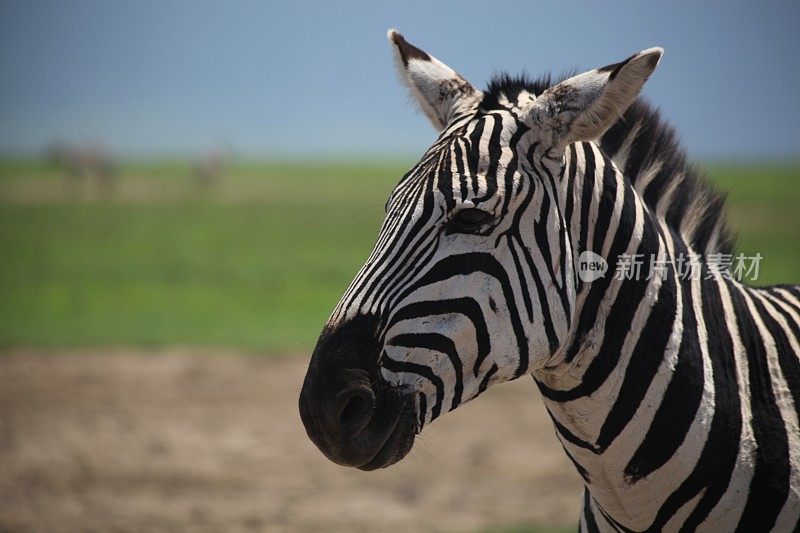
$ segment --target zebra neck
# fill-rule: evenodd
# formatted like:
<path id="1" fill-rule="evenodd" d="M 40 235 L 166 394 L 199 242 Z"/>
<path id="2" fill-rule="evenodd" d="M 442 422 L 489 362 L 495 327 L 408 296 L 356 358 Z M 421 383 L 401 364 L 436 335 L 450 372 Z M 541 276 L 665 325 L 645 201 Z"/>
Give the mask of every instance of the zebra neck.
<path id="1" fill-rule="evenodd" d="M 800 423 L 796 406 L 800 405 L 800 287 L 748 288 L 701 261 L 687 265 L 680 262 L 694 255 L 684 239 L 653 214 L 618 170 L 593 144 L 571 146 L 566 160 L 563 211 L 568 224 L 574 258 L 583 250 L 593 250 L 607 261 L 610 273 L 615 273 L 624 256 L 639 255 L 645 257 L 636 276 L 609 276 L 578 286 L 569 337 L 547 366 L 533 372 L 562 445 L 586 483 L 582 530 L 645 531 L 708 529 L 717 531 L 796 530 L 800 519 Z"/>
<path id="2" fill-rule="evenodd" d="M 574 174 L 574 190 L 566 196 L 576 203 L 570 219 L 575 258 L 585 249 L 601 255 L 609 266 L 605 277 L 579 285 L 570 338 L 547 366 L 533 373 L 556 428 L 557 434 L 596 502 L 615 522 L 635 527 L 652 523 L 659 502 L 654 497 L 652 509 L 646 504 L 648 491 L 655 491 L 654 484 L 637 482 L 652 474 L 667 462 L 683 440 L 661 438 L 675 420 L 694 422 L 696 413 L 713 412 L 703 384 L 703 363 L 696 336 L 684 340 L 683 330 L 697 329 L 691 294 L 700 290 L 699 282 L 680 279 L 678 258 L 692 254 L 682 238 L 658 220 L 615 166 L 592 144 L 584 143 L 571 149 L 567 169 Z M 697 410 L 675 417 L 657 415 L 665 405 L 680 413 L 682 403 L 681 392 L 697 402 Z M 672 382 L 683 384 L 669 394 L 665 392 Z M 683 473 L 679 467 L 671 473 L 678 480 Z M 653 477 L 658 483 L 670 484 L 662 478 Z"/>
<path id="3" fill-rule="evenodd" d="M 564 173 L 567 177 L 562 210 L 569 229 L 577 292 L 569 336 L 545 367 L 536 373 L 537 380 L 547 388 L 562 390 L 576 389 L 575 394 L 591 395 L 608 376 L 607 372 L 617 369 L 621 358 L 644 328 L 643 322 L 655 307 L 665 316 L 674 315 L 678 307 L 679 281 L 670 276 L 668 265 L 675 271 L 675 257 L 690 254 L 683 240 L 652 214 L 638 194 L 613 163 L 592 143 L 581 143 L 570 146 Z M 577 262 L 584 252 L 591 252 L 603 260 L 607 269 L 603 276 L 592 281 L 582 281 Z"/>

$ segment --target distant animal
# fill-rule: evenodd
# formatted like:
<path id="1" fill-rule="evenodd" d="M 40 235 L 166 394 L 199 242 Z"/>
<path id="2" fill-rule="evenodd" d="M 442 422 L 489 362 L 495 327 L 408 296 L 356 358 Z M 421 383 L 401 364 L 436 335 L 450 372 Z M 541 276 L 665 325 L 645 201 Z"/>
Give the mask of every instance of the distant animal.
<path id="1" fill-rule="evenodd" d="M 45 159 L 61 170 L 65 188 L 70 193 L 75 193 L 87 180 L 92 179 L 96 182 L 98 189 L 102 192 L 107 193 L 111 191 L 116 184 L 117 176 L 116 167 L 111 157 L 105 150 L 95 147 L 83 147 L 59 143 L 55 143 L 47 148 L 45 152 Z"/>
<path id="2" fill-rule="evenodd" d="M 722 215 L 723 199 L 688 162 L 673 130 L 637 93 L 662 59 L 662 48 L 651 48 L 619 62 L 566 79 L 498 76 L 481 92 L 449 67 L 391 30 L 389 34 L 402 79 L 440 135 L 419 161 L 400 181 L 386 203 L 386 216 L 375 247 L 329 318 L 312 356 L 299 399 L 300 413 L 309 437 L 332 462 L 365 470 L 387 467 L 407 455 L 423 426 L 495 385 L 531 373 L 543 397 L 561 444 L 585 483 L 580 531 L 797 531 L 800 514 L 800 285 L 748 288 L 731 274 L 732 240 Z M 635 273 L 630 267 L 635 257 L 643 258 Z"/>
<path id="3" fill-rule="evenodd" d="M 230 159 L 230 153 L 226 150 L 217 149 L 211 150 L 206 153 L 196 161 L 192 168 L 192 178 L 195 184 L 201 187 L 209 187 L 219 182 L 223 175 L 226 167 Z"/>

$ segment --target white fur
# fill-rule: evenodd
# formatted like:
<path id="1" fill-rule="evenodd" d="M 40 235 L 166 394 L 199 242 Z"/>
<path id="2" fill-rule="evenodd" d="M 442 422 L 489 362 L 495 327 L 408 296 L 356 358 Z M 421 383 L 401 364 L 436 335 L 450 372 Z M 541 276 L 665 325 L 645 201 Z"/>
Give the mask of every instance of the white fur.
<path id="1" fill-rule="evenodd" d="M 396 30 L 390 29 L 387 34 L 393 49 L 396 67 L 401 80 L 408 89 L 412 98 L 427 117 L 437 131 L 443 130 L 457 112 L 465 110 L 481 101 L 481 93 L 454 70 L 429 54 L 430 60 L 409 58 L 407 64 L 404 63 L 399 47 L 395 43 L 395 38 L 402 37 Z"/>
<path id="2" fill-rule="evenodd" d="M 530 111 L 539 122 L 546 122 L 542 117 L 548 115 L 555 130 L 556 142 L 562 146 L 579 141 L 588 141 L 597 139 L 612 125 L 617 121 L 638 95 L 644 84 L 657 66 L 663 53 L 663 48 L 650 48 L 635 55 L 620 68 L 615 77 L 611 79 L 612 71 L 592 70 L 565 80 L 544 92 L 533 104 Z"/>

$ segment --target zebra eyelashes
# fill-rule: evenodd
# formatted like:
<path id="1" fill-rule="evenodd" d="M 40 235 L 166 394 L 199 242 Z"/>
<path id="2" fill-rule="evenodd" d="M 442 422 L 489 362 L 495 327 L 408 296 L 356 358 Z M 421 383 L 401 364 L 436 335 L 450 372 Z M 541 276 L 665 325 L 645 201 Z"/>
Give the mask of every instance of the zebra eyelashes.
<path id="1" fill-rule="evenodd" d="M 445 230 L 447 234 L 459 233 L 476 234 L 487 225 L 493 221 L 494 217 L 491 213 L 478 208 L 467 208 L 457 211 L 445 224 Z"/>
<path id="2" fill-rule="evenodd" d="M 491 216 L 491 214 L 478 208 L 461 209 L 455 216 L 453 220 L 465 225 L 477 225 L 485 223 Z"/>

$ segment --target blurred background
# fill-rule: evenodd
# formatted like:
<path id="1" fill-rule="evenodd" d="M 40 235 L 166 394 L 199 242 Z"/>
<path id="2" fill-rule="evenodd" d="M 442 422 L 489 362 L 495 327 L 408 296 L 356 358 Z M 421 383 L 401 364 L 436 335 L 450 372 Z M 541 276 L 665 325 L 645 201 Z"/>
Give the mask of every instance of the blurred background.
<path id="1" fill-rule="evenodd" d="M 505 385 L 427 428 L 411 457 L 387 470 L 371 474 L 346 470 L 327 462 L 306 438 L 296 411 L 296 398 L 311 348 L 330 311 L 371 249 L 390 189 L 436 137 L 427 120 L 410 105 L 396 78 L 385 31 L 392 26 L 482 87 L 495 72 L 584 70 L 612 63 L 650 46 L 664 46 L 665 58 L 643 91 L 680 133 L 689 154 L 729 196 L 728 213 L 742 253 L 763 255 L 758 283 L 800 282 L 800 118 L 799 5 L 795 2 L 615 2 L 361 2 L 35 1 L 0 1 L 0 501 L 0 529 L 73 531 L 118 529 L 545 531 L 573 530 L 578 519 L 579 485 L 528 379 Z"/>

